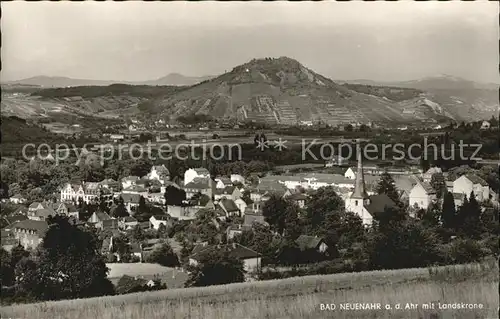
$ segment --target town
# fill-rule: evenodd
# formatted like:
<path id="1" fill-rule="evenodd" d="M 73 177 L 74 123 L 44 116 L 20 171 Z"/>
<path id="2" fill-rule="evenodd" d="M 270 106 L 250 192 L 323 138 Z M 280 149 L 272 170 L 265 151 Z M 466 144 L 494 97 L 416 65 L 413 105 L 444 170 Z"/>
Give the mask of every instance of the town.
<path id="1" fill-rule="evenodd" d="M 206 167 L 188 167 L 174 178 L 166 165 L 151 165 L 141 163 L 141 175 L 128 175 L 116 179 L 106 178 L 98 182 L 91 180 L 72 180 L 56 186 L 56 193 L 33 197 L 33 189 L 27 197 L 18 182 L 9 184 L 9 197 L 2 200 L 3 211 L 10 211 L 2 218 L 2 248 L 8 253 L 25 256 L 35 253 L 42 244 L 49 229 L 54 226 L 54 217 L 63 216 L 72 225 L 96 234 L 99 242 L 98 251 L 111 270 L 108 276 L 116 286 L 116 291 L 129 292 L 138 290 L 182 287 L 190 282 L 194 267 L 198 266 L 223 247 L 233 259 L 243 264 L 244 277 L 212 278 L 206 284 L 289 276 L 299 269 L 305 274 L 314 273 L 319 265 L 333 267 L 331 271 L 358 271 L 377 266 L 358 259 L 353 250 L 353 242 L 344 242 L 353 236 L 365 236 L 378 227 L 384 214 L 402 214 L 414 222 L 448 229 L 442 240 L 459 245 L 471 244 L 458 241 L 461 228 L 457 221 L 478 223 L 477 227 L 494 228 L 497 218 L 498 200 L 498 184 L 491 186 L 485 180 L 499 179 L 494 167 L 485 165 L 475 169 L 463 165 L 444 171 L 438 166 L 425 168 L 417 164 L 395 167 L 364 163 L 359 151 L 354 161 L 349 161 L 339 156 L 325 162 L 322 167 L 284 172 L 268 171 L 258 171 L 214 176 Z M 52 163 L 53 159 L 31 159 L 29 165 L 39 165 L 38 170 Z M 15 164 L 6 159 L 1 168 L 16 171 Z M 498 253 L 495 247 L 488 246 L 492 253 Z M 473 208 L 476 220 L 470 220 Z M 407 266 L 419 266 L 422 260 Z M 468 258 L 463 255 L 446 258 Z M 434 256 L 436 262 L 442 257 Z M 357 238 L 361 243 L 366 239 Z"/>

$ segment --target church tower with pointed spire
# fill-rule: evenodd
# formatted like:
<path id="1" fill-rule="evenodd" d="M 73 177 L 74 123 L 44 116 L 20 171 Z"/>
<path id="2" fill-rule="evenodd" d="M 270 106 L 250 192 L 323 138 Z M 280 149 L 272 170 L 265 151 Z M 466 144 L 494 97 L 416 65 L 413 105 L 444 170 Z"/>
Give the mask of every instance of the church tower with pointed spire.
<path id="1" fill-rule="evenodd" d="M 364 202 L 367 200 L 369 201 L 369 198 L 366 191 L 364 176 L 362 160 L 361 150 L 358 143 L 357 152 L 357 170 L 355 182 L 355 187 L 351 197 L 352 198 L 358 199 Z M 367 204 L 369 203 L 364 203 Z"/>
<path id="2" fill-rule="evenodd" d="M 355 182 L 354 189 L 351 195 L 346 199 L 345 204 L 346 211 L 349 211 L 355 213 L 362 219 L 364 224 L 371 224 L 372 220 L 371 214 L 367 211 L 366 207 L 370 204 L 370 200 L 366 190 L 364 178 L 362 159 L 361 148 L 359 144 L 357 144 L 357 169 Z"/>

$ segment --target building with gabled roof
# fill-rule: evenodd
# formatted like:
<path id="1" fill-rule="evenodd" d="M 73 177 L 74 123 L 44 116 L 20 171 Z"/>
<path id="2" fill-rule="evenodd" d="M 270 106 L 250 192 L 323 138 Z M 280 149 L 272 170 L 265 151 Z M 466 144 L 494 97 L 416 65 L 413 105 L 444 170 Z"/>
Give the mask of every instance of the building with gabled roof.
<path id="1" fill-rule="evenodd" d="M 155 165 L 157 166 L 152 166 L 150 171 L 147 176 L 149 180 L 156 180 L 160 182 L 163 185 L 165 181 L 169 181 L 170 179 L 170 174 L 169 170 L 164 166 L 166 165 Z"/>
<path id="2" fill-rule="evenodd" d="M 417 182 L 410 192 L 409 197 L 409 203 L 410 207 L 422 209 L 427 209 L 430 204 L 436 201 L 436 192 L 432 186 L 427 182 Z"/>
<path id="3" fill-rule="evenodd" d="M 90 224 L 93 224 L 96 228 L 101 229 L 118 229 L 118 220 L 109 216 L 107 213 L 100 211 L 96 211 L 98 212 L 94 212 L 87 222 Z"/>
<path id="4" fill-rule="evenodd" d="M 194 266 L 195 266 L 208 254 L 216 250 L 227 248 L 231 257 L 238 259 L 243 261 L 244 268 L 246 272 L 259 271 L 261 268 L 261 254 L 253 250 L 241 245 L 237 243 L 231 243 L 233 244 L 219 245 L 207 245 L 203 246 L 195 247 L 191 256 L 189 256 L 189 263 Z"/>
<path id="5" fill-rule="evenodd" d="M 184 185 L 186 185 L 193 181 L 196 178 L 210 178 L 210 172 L 205 168 L 190 168 L 184 172 Z"/>
<path id="6" fill-rule="evenodd" d="M 486 201 L 491 199 L 491 192 L 490 188 L 488 184 L 485 180 L 474 174 L 466 174 L 456 179 L 453 183 L 453 193 L 460 193 L 466 195 L 468 198 L 470 195 L 472 191 L 478 201 Z"/>
<path id="7" fill-rule="evenodd" d="M 49 227 L 46 221 L 38 220 L 31 220 L 27 219 L 27 220 L 20 221 L 13 224 L 10 228 L 14 236 L 25 249 L 35 249 L 42 241 L 45 234 Z"/>
<path id="8" fill-rule="evenodd" d="M 213 194 L 213 189 L 215 188 L 214 181 L 209 178 L 203 177 L 197 177 L 193 179 L 188 183 L 184 185 L 184 190 L 186 193 L 186 198 L 188 199 L 198 193 L 206 195 L 211 198 L 212 198 Z"/>
<path id="9" fill-rule="evenodd" d="M 234 201 L 230 199 L 222 198 L 218 203 L 218 204 L 225 213 L 226 215 L 226 217 L 235 216 L 239 216 L 241 213 L 238 207 Z"/>

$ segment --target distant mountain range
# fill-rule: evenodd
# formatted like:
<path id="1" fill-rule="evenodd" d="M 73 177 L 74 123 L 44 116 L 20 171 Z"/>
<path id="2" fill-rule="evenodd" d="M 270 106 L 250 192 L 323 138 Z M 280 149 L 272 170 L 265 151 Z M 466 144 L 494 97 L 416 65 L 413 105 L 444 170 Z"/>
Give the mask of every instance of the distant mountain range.
<path id="1" fill-rule="evenodd" d="M 416 80 L 388 82 L 363 79 L 355 80 L 338 80 L 335 82 L 353 84 L 359 84 L 377 86 L 388 86 L 409 88 L 413 88 L 423 90 L 449 90 L 474 89 L 497 90 L 500 86 L 500 84 L 490 83 L 480 83 L 449 75 L 444 74 L 442 75 L 427 77 Z"/>
<path id="2" fill-rule="evenodd" d="M 73 87 L 74 86 L 106 86 L 119 83 L 121 84 L 140 85 L 148 85 L 155 86 L 159 85 L 163 86 L 167 85 L 172 86 L 181 86 L 192 85 L 204 81 L 213 77 L 214 76 L 200 76 L 202 77 L 187 76 L 177 73 L 172 73 L 155 80 L 141 81 L 123 81 L 103 80 L 99 80 L 77 79 L 66 77 L 42 76 L 37 76 L 20 80 L 14 81 L 3 82 L 2 85 L 21 85 L 38 86 L 44 88 Z"/>
<path id="3" fill-rule="evenodd" d="M 59 77 L 38 77 L 7 83 L 11 85 L 39 85 L 43 90 L 28 94 L 11 94 L 2 100 L 2 114 L 16 115 L 23 118 L 40 116 L 60 118 L 63 113 L 77 114 L 81 116 L 112 117 L 135 116 L 163 116 L 171 119 L 194 114 L 206 114 L 218 119 L 229 119 L 291 125 L 304 121 L 334 125 L 341 125 L 349 123 L 431 123 L 482 119 L 497 115 L 499 110 L 498 93 L 494 84 L 481 84 L 450 76 L 441 76 L 401 82 L 377 82 L 368 80 L 346 81 L 334 81 L 309 69 L 296 60 L 286 57 L 254 59 L 219 76 L 189 77 L 178 74 L 170 74 L 157 80 L 110 85 L 113 81 L 100 81 L 82 80 Z"/>

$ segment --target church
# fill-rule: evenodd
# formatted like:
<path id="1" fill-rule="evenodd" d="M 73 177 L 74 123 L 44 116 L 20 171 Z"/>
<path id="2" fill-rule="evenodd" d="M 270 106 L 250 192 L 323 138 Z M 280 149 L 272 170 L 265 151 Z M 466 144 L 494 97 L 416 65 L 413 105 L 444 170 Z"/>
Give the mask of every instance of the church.
<path id="1" fill-rule="evenodd" d="M 361 150 L 362 149 L 358 148 L 357 155 L 357 163 L 358 161 L 354 191 L 345 200 L 345 209 L 356 214 L 361 218 L 364 225 L 367 226 L 371 226 L 373 221 L 373 217 L 377 212 L 382 212 L 387 208 L 396 207 L 396 205 L 386 194 L 368 196 L 366 189 L 364 178 Z"/>

